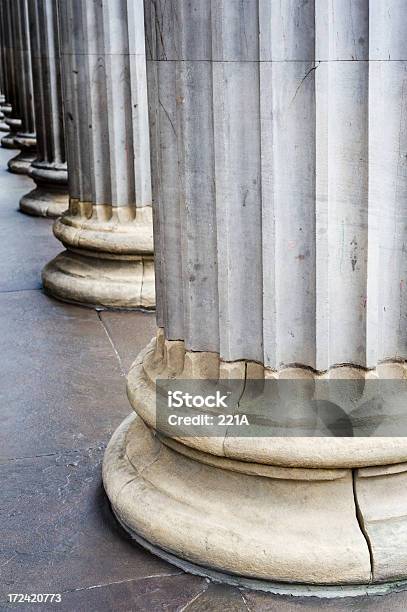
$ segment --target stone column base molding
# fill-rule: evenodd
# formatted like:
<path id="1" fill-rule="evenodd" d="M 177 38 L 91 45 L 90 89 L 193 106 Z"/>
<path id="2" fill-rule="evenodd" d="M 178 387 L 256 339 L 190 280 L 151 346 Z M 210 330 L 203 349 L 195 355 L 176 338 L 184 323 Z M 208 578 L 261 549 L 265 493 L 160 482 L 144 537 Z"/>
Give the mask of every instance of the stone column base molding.
<path id="1" fill-rule="evenodd" d="M 56 298 L 95 307 L 130 309 L 139 308 L 155 308 L 155 291 L 151 207 L 136 208 L 124 207 L 116 208 L 106 205 L 93 206 L 89 203 L 71 200 L 69 212 L 56 221 L 54 225 L 54 235 L 69 249 L 59 255 L 43 269 L 43 281 L 45 290 Z"/>
<path id="2" fill-rule="evenodd" d="M 5 120 L 6 125 L 9 127 L 9 133 L 1 139 L 1 143 L 2 147 L 11 149 L 15 149 L 19 148 L 15 142 L 15 138 L 21 126 L 21 121 L 22 120 L 8 117 Z"/>
<path id="3" fill-rule="evenodd" d="M 76 251 L 71 249 L 61 253 L 44 267 L 42 274 L 43 285 L 46 292 L 60 300 L 95 308 L 133 309 L 140 308 L 150 309 L 155 307 L 155 296 L 154 265 L 153 258 L 137 256 L 105 258 L 92 252 Z"/>
<path id="4" fill-rule="evenodd" d="M 1 105 L 0 107 L 0 132 L 4 132 L 8 133 L 9 131 L 9 127 L 5 122 L 5 115 L 1 109 Z"/>
<path id="5" fill-rule="evenodd" d="M 8 117 L 12 111 L 12 107 L 10 104 L 6 103 L 1 103 L 0 106 L 0 111 L 5 114 L 4 115 Z"/>
<path id="6" fill-rule="evenodd" d="M 16 148 L 20 149 L 20 153 L 7 162 L 9 171 L 18 174 L 28 174 L 30 166 L 34 161 L 36 157 L 36 141 L 35 134 L 28 134 L 18 133 L 13 140 Z"/>
<path id="7" fill-rule="evenodd" d="M 69 212 L 59 219 L 54 226 L 54 233 L 57 239 L 61 241 L 67 248 L 85 248 L 101 254 L 125 255 L 153 255 L 152 218 L 152 208 L 148 206 L 138 208 L 134 207 L 114 207 L 110 205 L 100 205 L 94 206 L 89 202 L 81 202 L 71 198 Z"/>
<path id="8" fill-rule="evenodd" d="M 137 416 L 129 416 L 113 435 L 106 452 L 103 469 L 104 485 L 117 517 L 129 532 L 155 548 L 194 565 L 196 571 L 205 575 L 205 568 L 254 580 L 313 585 L 370 585 L 407 578 L 407 441 L 403 438 L 227 438 L 197 438 L 167 437 L 164 432 L 155 430 L 155 378 L 231 378 L 269 376 L 278 376 L 251 362 L 223 363 L 216 354 L 185 351 L 183 341 L 166 341 L 161 331 L 134 363 L 128 376 L 128 396 Z"/>
<path id="9" fill-rule="evenodd" d="M 42 162 L 33 162 L 29 169 L 28 174 L 35 182 L 37 186 L 30 192 L 22 197 L 20 201 L 20 210 L 25 213 L 38 216 L 57 218 L 67 211 L 69 204 L 68 188 L 67 184 L 68 178 L 66 164 L 61 167 L 51 166 Z"/>

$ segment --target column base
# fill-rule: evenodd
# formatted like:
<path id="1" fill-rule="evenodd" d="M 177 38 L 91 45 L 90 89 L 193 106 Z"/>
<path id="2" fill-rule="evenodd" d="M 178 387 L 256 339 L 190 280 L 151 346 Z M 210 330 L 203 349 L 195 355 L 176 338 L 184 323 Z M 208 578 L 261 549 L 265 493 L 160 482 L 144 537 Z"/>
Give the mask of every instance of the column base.
<path id="1" fill-rule="evenodd" d="M 8 134 L 1 139 L 1 143 L 2 147 L 10 149 L 19 149 L 20 147 L 15 141 L 15 139 L 21 126 L 21 120 L 17 118 L 6 116 L 5 123 L 8 127 Z"/>
<path id="2" fill-rule="evenodd" d="M 18 149 L 14 139 L 15 139 L 15 133 L 13 132 L 8 131 L 8 134 L 7 134 L 1 138 L 1 145 L 3 148 L 12 149 Z"/>
<path id="3" fill-rule="evenodd" d="M 32 154 L 25 150 L 20 152 L 17 156 L 8 161 L 8 170 L 13 173 L 18 174 L 28 174 L 29 169 L 31 164 L 35 158 L 35 153 Z M 14 147 L 18 149 L 18 146 Z"/>
<path id="4" fill-rule="evenodd" d="M 0 111 L 7 115 L 7 116 L 11 114 L 12 110 L 12 106 L 6 102 L 0 104 Z"/>
<path id="5" fill-rule="evenodd" d="M 359 595 L 375 584 L 378 590 L 396 588 L 407 579 L 407 467 L 405 438 L 277 437 L 238 437 L 227 429 L 212 436 L 188 436 L 182 426 L 168 427 L 156 418 L 156 379 L 235 378 L 241 370 L 243 388 L 245 377 L 250 370 L 255 377 L 260 373 L 250 362 L 222 362 L 217 354 L 185 350 L 183 342 L 166 340 L 160 329 L 158 335 L 137 358 L 128 375 L 127 394 L 137 416 L 130 415 L 115 432 L 106 450 L 103 468 L 104 486 L 118 520 L 133 537 L 162 556 L 189 571 L 244 585 L 249 578 L 265 590 L 273 590 L 276 584 L 286 584 L 286 591 L 295 594 L 296 586 L 326 588 L 338 594 L 338 588 Z M 247 409 L 250 413 L 248 384 Z"/>
<path id="6" fill-rule="evenodd" d="M 40 185 L 21 198 L 19 206 L 20 210 L 25 213 L 36 216 L 54 218 L 58 218 L 68 209 L 69 203 L 69 197 L 66 190 L 42 186 Z"/>
<path id="7" fill-rule="evenodd" d="M 248 579 L 262 582 L 264 590 L 272 590 L 270 583 L 293 583 L 311 585 L 368 585 L 371 580 L 371 571 L 369 549 L 356 517 L 351 470 L 331 471 L 309 470 L 300 476 L 294 471 L 281 469 L 266 476 L 250 474 L 254 465 L 218 458 L 191 450 L 179 443 L 155 436 L 138 416 L 130 415 L 115 432 L 106 450 L 103 467 L 103 482 L 114 512 L 125 529 L 160 553 L 183 568 L 204 575 L 216 572 L 220 580 L 229 581 L 228 574 L 240 585 Z"/>
<path id="8" fill-rule="evenodd" d="M 236 587 L 265 592 L 270 594 L 285 595 L 297 597 L 309 597 L 329 599 L 382 595 L 407 590 L 407 581 L 403 580 L 378 584 L 350 585 L 305 585 L 252 579 L 213 570 L 204 566 L 197 565 L 175 556 L 152 544 L 140 536 L 124 524 L 112 509 L 114 515 L 118 522 L 135 542 L 156 556 L 188 573 L 204 577 L 217 583 L 221 583 Z"/>
<path id="9" fill-rule="evenodd" d="M 152 310 L 155 306 L 155 294 L 154 265 L 152 257 L 137 256 L 129 257 L 112 256 L 86 251 L 69 249 L 63 252 L 46 265 L 42 273 L 42 277 L 44 289 L 47 293 L 60 300 L 94 308 L 108 308 L 128 310 L 143 308 Z"/>
<path id="10" fill-rule="evenodd" d="M 1 107 L 0 110 L 0 132 L 4 132 L 8 133 L 10 128 L 9 127 L 5 122 L 5 116 L 3 112 L 1 111 Z"/>
<path id="11" fill-rule="evenodd" d="M 14 137 L 14 142 L 17 148 L 21 149 L 20 153 L 12 159 L 8 161 L 8 168 L 10 172 L 18 174 L 28 174 L 29 168 L 36 158 L 36 140 L 34 134 L 25 134 L 19 133 Z"/>
<path id="12" fill-rule="evenodd" d="M 57 166 L 34 161 L 29 169 L 28 174 L 37 183 L 37 187 L 22 197 L 20 201 L 20 210 L 27 214 L 44 217 L 57 218 L 67 211 L 69 206 L 69 199 L 67 181 L 67 174 L 66 165 Z"/>

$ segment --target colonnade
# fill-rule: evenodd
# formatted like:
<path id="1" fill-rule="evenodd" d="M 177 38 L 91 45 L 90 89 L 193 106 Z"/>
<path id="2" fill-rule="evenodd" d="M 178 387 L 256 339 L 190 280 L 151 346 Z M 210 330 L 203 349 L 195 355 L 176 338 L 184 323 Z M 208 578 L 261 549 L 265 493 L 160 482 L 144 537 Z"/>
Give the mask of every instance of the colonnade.
<path id="1" fill-rule="evenodd" d="M 369 382 L 407 379 L 407 182 L 407 143 L 405 89 L 407 69 L 407 7 L 400 0 L 318 0 L 304 1 L 224 0 L 122 0 L 0 0 L 1 52 L 0 89 L 6 98 L 1 107 L 9 131 L 1 145 L 22 148 L 9 170 L 28 172 L 38 186 L 20 201 L 21 211 L 40 216 L 55 216 L 54 233 L 66 249 L 43 269 L 44 289 L 56 298 L 98 308 L 153 308 L 156 300 L 157 335 L 136 360 L 128 376 L 128 395 L 133 411 L 114 434 L 106 451 L 103 469 L 104 486 L 117 519 L 138 542 L 185 569 L 229 582 L 251 580 L 268 591 L 277 583 L 365 587 L 407 578 L 407 442 L 400 423 L 399 435 L 387 435 L 375 421 L 375 435 L 312 435 L 302 403 L 296 416 L 306 434 L 264 435 L 261 425 L 245 437 L 226 427 L 212 435 L 187 435 L 182 427 L 166 428 L 157 415 L 157 384 L 164 379 L 175 385 L 204 380 L 218 384 L 233 380 L 237 390 L 232 412 L 254 409 L 252 382 L 292 381 L 305 404 L 322 382 L 343 381 L 344 392 L 368 397 Z"/>

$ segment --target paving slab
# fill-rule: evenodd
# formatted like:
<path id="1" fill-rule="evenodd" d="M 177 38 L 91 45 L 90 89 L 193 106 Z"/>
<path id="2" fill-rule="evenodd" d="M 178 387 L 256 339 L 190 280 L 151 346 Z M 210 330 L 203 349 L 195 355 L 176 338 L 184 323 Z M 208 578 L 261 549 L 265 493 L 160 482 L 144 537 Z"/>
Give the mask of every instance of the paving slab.
<path id="1" fill-rule="evenodd" d="M 1 561 L 0 566 L 0 610 L 5 602 L 7 593 L 59 593 L 78 590 L 89 591 L 86 601 L 90 602 L 100 585 L 119 583 L 134 580 L 182 575 L 181 571 L 141 549 L 125 535 L 112 516 L 101 482 L 101 464 L 104 448 L 100 447 L 77 452 L 65 451 L 53 455 L 27 459 L 8 460 L 0 463 L 0 475 L 2 496 L 0 530 Z M 192 579 L 189 589 L 195 593 L 197 585 L 206 583 L 204 579 Z M 77 606 L 70 609 L 89 610 L 86 606 Z M 178 591 L 174 584 L 173 592 Z"/>
<path id="2" fill-rule="evenodd" d="M 78 610 L 86 612 L 126 612 L 130 611 L 141 612 L 180 612 L 186 609 L 189 602 L 195 598 L 206 586 L 202 579 L 184 574 L 170 577 L 164 576 L 107 585 L 97 589 L 92 592 L 86 591 L 63 594 L 63 606 L 57 609 L 62 612 L 70 612 Z M 221 612 L 221 609 L 212 608 L 214 612 Z"/>
<path id="3" fill-rule="evenodd" d="M 123 370 L 126 374 L 139 353 L 149 342 L 156 332 L 156 328 L 155 313 L 149 312 L 127 312 L 101 311 L 99 315 L 117 351 L 122 364 Z"/>
<path id="4" fill-rule="evenodd" d="M 33 456 L 65 449 L 83 449 L 108 440 L 112 432 L 130 411 L 125 389 L 125 377 L 121 375 L 120 366 L 114 351 L 96 312 L 92 310 L 64 304 L 51 299 L 39 291 L 21 291 L 10 293 L 0 293 L 0 396 L 1 406 L 0 423 L 3 439 L 0 449 L 0 456 L 9 458 Z"/>
<path id="5" fill-rule="evenodd" d="M 224 612 L 248 612 L 248 608 L 239 589 L 225 585 L 211 583 L 206 590 L 187 605 L 184 612 L 210 612 L 217 610 Z"/>
<path id="6" fill-rule="evenodd" d="M 0 291 L 17 291 L 29 289 L 37 289 L 41 287 L 41 271 L 44 265 L 62 250 L 62 246 L 54 237 L 52 231 L 52 220 L 46 218 L 34 217 L 18 212 L 19 199 L 35 186 L 32 180 L 23 175 L 16 175 L 7 171 L 7 160 L 15 155 L 16 151 L 6 150 L 0 147 Z"/>

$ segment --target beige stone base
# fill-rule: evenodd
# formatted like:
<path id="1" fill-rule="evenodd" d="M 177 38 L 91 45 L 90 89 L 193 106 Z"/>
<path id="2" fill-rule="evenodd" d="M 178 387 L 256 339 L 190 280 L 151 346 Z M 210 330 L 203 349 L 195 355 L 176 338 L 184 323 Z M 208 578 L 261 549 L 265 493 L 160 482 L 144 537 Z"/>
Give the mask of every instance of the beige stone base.
<path id="1" fill-rule="evenodd" d="M 15 132 L 9 132 L 7 135 L 1 138 L 1 145 L 3 148 L 12 149 L 16 149 L 18 148 L 14 141 L 15 136 Z"/>
<path id="2" fill-rule="evenodd" d="M 113 435 L 105 454 L 103 476 L 106 491 L 116 515 L 128 531 L 158 550 L 199 567 L 255 580 L 308 585 L 379 585 L 407 579 L 407 470 L 405 438 L 298 438 L 228 437 L 227 433 L 211 437 L 186 437 L 182 431 L 159 429 L 155 416 L 155 382 L 157 378 L 237 377 L 240 371 L 246 376 L 251 364 L 223 363 L 216 354 L 188 352 L 181 341 L 167 341 L 160 329 L 158 335 L 137 358 L 128 375 L 128 397 L 137 416 L 129 416 Z"/>
<path id="3" fill-rule="evenodd" d="M 28 174 L 29 169 L 31 164 L 35 159 L 36 153 L 28 149 L 23 149 L 19 154 L 8 161 L 8 170 L 13 173 L 18 174 Z"/>
<path id="4" fill-rule="evenodd" d="M 154 308 L 155 301 L 154 267 L 153 258 L 138 256 L 123 258 L 116 256 L 102 258 L 102 254 L 96 254 L 91 252 L 67 250 L 62 253 L 45 266 L 42 275 L 43 284 L 46 292 L 61 300 L 80 304 L 92 307 L 130 309 L 139 308 Z"/>
<path id="5" fill-rule="evenodd" d="M 130 415 L 113 435 L 106 451 L 103 469 L 104 486 L 117 516 L 124 525 L 155 546 L 195 564 L 250 578 L 272 581 L 330 585 L 335 584 L 365 584 L 371 581 L 371 571 L 369 549 L 357 518 L 353 492 L 352 472 L 348 470 L 309 470 L 303 475 L 284 469 L 261 476 L 241 471 L 239 463 L 220 459 L 207 463 L 203 454 L 189 453 L 187 447 L 167 446 L 166 441 L 156 437 L 138 416 Z"/>
<path id="6" fill-rule="evenodd" d="M 69 197 L 67 191 L 63 189 L 42 186 L 38 186 L 30 192 L 21 198 L 19 207 L 21 211 L 27 214 L 38 216 L 54 218 L 58 218 L 68 209 L 69 201 Z"/>
<path id="7" fill-rule="evenodd" d="M 145 255 L 150 257 L 153 253 L 153 234 L 152 211 L 151 205 L 138 208 L 127 206 L 114 207 L 110 205 L 94 205 L 89 202 L 82 202 L 71 198 L 68 212 L 54 224 L 53 230 L 56 238 L 69 248 L 83 248 L 98 253 L 103 257 L 104 253 L 120 256 Z"/>

